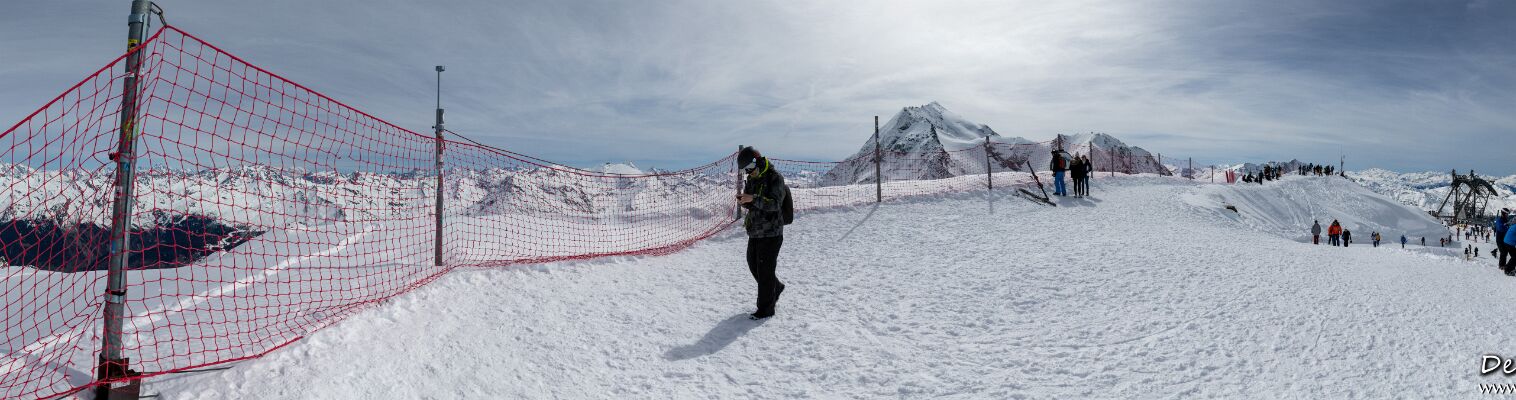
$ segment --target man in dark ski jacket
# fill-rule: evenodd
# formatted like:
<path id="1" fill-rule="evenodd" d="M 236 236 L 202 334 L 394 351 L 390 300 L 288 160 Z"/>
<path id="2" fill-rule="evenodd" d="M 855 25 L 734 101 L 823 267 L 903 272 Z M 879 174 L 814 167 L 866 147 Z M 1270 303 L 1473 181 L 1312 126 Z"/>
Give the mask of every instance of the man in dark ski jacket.
<path id="1" fill-rule="evenodd" d="M 1316 222 L 1315 220 L 1311 228 L 1311 232 L 1313 239 L 1313 244 L 1319 245 L 1319 238 L 1322 229 L 1318 219 Z"/>
<path id="2" fill-rule="evenodd" d="M 1348 247 L 1351 242 L 1351 231 L 1345 228 L 1342 231 L 1342 241 L 1343 247 Z"/>
<path id="3" fill-rule="evenodd" d="M 1081 156 L 1082 163 L 1081 164 L 1084 171 L 1082 175 L 1083 177 L 1078 185 L 1081 195 L 1086 197 L 1089 196 L 1089 183 L 1090 179 L 1094 174 L 1094 170 L 1093 163 L 1088 154 Z"/>
<path id="4" fill-rule="evenodd" d="M 777 257 L 783 242 L 783 227 L 787 223 L 786 212 L 792 213 L 792 206 L 786 207 L 790 203 L 789 190 L 781 174 L 773 168 L 772 164 L 752 147 L 743 147 L 738 155 L 738 165 L 747 175 L 742 194 L 737 196 L 738 203 L 747 211 L 744 221 L 744 226 L 749 238 L 746 255 L 747 263 L 758 287 L 757 302 L 757 311 L 750 316 L 753 320 L 774 316 L 775 304 L 786 286 L 776 276 Z"/>
<path id="5" fill-rule="evenodd" d="M 1509 233 L 1513 230 L 1511 226 L 1512 221 L 1509 209 L 1502 209 L 1493 224 L 1494 234 L 1494 238 L 1497 243 L 1497 264 L 1508 275 L 1516 274 L 1516 255 L 1512 253 L 1516 248 L 1507 243 L 1506 239 Z"/>

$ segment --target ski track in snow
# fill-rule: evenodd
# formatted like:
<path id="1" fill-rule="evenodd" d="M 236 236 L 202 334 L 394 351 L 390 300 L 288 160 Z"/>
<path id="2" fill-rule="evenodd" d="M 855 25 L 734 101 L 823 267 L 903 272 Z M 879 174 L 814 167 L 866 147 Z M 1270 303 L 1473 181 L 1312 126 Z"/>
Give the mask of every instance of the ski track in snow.
<path id="1" fill-rule="evenodd" d="M 171 306 L 166 303 L 147 312 L 133 319 L 127 326 L 152 326 L 167 319 L 171 315 L 184 312 L 210 300 L 222 297 L 229 293 L 241 290 L 252 284 L 263 282 L 272 276 L 312 259 L 324 257 L 344 251 L 350 246 L 361 241 L 366 236 L 376 230 L 377 226 L 369 225 L 364 227 L 363 231 L 350 235 L 334 246 L 322 251 L 308 255 L 288 258 L 271 267 L 259 270 L 256 274 L 249 275 L 225 285 L 217 286 L 203 293 L 184 297 Z"/>
<path id="2" fill-rule="evenodd" d="M 1500 275 L 1489 258 L 1470 263 L 1423 249 L 1310 246 L 1180 200 L 1197 186 L 1159 177 L 1093 180 L 1094 198 L 1062 198 L 1060 208 L 1041 207 L 1006 193 L 961 195 L 797 215 L 781 252 L 779 276 L 788 285 L 773 319 L 749 322 L 755 286 L 743 262 L 744 236 L 735 228 L 680 253 L 659 257 L 623 257 L 455 273 L 263 357 L 237 364 L 232 370 L 149 379 L 145 390 L 168 399 L 272 398 L 953 398 L 1326 398 L 1443 397 L 1478 394 L 1475 384 L 1502 382 L 1478 375 L 1479 355 L 1509 350 L 1503 326 L 1516 312 L 1496 305 L 1516 301 L 1515 281 Z"/>

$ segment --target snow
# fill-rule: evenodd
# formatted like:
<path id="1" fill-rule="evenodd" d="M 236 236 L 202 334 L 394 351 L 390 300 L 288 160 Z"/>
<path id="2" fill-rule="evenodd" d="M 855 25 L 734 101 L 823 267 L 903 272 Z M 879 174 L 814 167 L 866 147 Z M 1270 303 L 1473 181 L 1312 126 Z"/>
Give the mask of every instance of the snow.
<path id="1" fill-rule="evenodd" d="M 633 175 L 642 175 L 646 173 L 631 163 L 605 163 L 599 170 L 599 172 L 610 174 Z"/>
<path id="2" fill-rule="evenodd" d="M 1354 242 L 1371 243 L 1370 232 L 1380 232 L 1384 242 L 1398 242 L 1400 234 L 1419 242 L 1419 238 L 1426 237 L 1433 241 L 1447 235 L 1447 229 L 1441 222 L 1424 212 L 1407 207 L 1357 184 L 1342 178 L 1286 176 L 1279 180 L 1258 184 L 1212 185 L 1195 191 L 1185 197 L 1186 201 L 1201 207 L 1215 210 L 1224 216 L 1234 217 L 1246 225 L 1287 238 L 1303 242 L 1311 242 L 1310 228 L 1315 221 L 1321 223 L 1324 241 L 1326 229 L 1335 219 L 1354 234 Z M 1238 211 L 1223 210 L 1228 205 L 1235 207 Z"/>
<path id="3" fill-rule="evenodd" d="M 1440 398 L 1477 393 L 1476 384 L 1501 381 L 1478 375 L 1479 356 L 1508 348 L 1504 324 L 1516 311 L 1490 305 L 1516 302 L 1515 281 L 1498 274 L 1488 258 L 1469 263 L 1440 250 L 1311 246 L 1290 235 L 1300 216 L 1322 211 L 1360 223 L 1396 226 L 1395 203 L 1353 192 L 1331 178 L 1289 179 L 1257 189 L 1196 184 L 1187 180 L 1147 176 L 1095 179 L 1091 198 L 1060 198 L 1060 207 L 1043 207 L 1005 193 L 969 193 L 800 213 L 787 232 L 778 275 L 788 286 L 774 319 L 749 322 L 754 284 L 742 261 L 744 237 L 734 228 L 682 252 L 660 257 L 624 257 L 456 272 L 256 360 L 237 363 L 232 369 L 151 379 L 144 390 L 174 399 L 267 398 L 954 398 L 1155 398 L 1178 397 Z M 1316 207 L 1299 199 L 1268 202 L 1268 189 L 1283 195 L 1324 195 Z M 1216 200 L 1234 201 L 1248 211 L 1239 218 L 1217 211 Z"/>

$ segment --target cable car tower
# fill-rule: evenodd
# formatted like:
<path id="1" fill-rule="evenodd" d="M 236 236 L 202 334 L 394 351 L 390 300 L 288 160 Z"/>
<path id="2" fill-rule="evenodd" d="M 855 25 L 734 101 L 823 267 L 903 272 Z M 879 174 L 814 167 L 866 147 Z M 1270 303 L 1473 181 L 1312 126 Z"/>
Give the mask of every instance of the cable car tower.
<path id="1" fill-rule="evenodd" d="M 1460 175 L 1453 169 L 1452 174 L 1452 181 L 1449 192 L 1439 207 L 1436 216 L 1448 222 L 1449 225 L 1466 224 L 1484 224 L 1489 222 L 1490 217 L 1485 215 L 1485 210 L 1489 203 L 1490 198 L 1498 196 L 1494 186 L 1488 181 L 1477 176 L 1472 169 L 1468 175 Z M 1452 199 L 1452 211 L 1447 213 L 1447 207 Z"/>

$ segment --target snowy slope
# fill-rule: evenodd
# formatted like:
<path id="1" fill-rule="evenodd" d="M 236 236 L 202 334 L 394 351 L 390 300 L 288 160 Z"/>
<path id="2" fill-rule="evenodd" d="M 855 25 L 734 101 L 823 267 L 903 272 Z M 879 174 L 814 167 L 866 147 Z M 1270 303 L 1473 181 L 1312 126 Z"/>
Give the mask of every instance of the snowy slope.
<path id="1" fill-rule="evenodd" d="M 741 261 L 744 239 L 735 230 L 672 256 L 552 264 L 454 274 L 260 359 L 240 363 L 230 370 L 152 380 L 145 390 L 175 399 L 266 398 L 919 398 L 1440 398 L 1476 396 L 1476 384 L 1504 381 L 1477 375 L 1478 356 L 1508 347 L 1505 323 L 1516 310 L 1488 305 L 1516 302 L 1516 282 L 1484 264 L 1392 248 L 1308 246 L 1175 198 L 1212 195 L 1212 189 L 1171 178 L 1097 179 L 1092 199 L 1065 199 L 1062 208 L 1040 207 L 1014 197 L 976 194 L 800 215 L 787 235 L 778 275 L 788 284 L 777 318 L 748 322 L 753 284 Z M 1344 217 L 1371 220 L 1379 206 L 1343 204 Z M 1293 202 L 1283 201 L 1276 210 L 1291 215 Z"/>
<path id="2" fill-rule="evenodd" d="M 160 371 L 253 355 L 299 338 L 366 306 L 363 301 L 383 299 L 398 290 L 395 284 L 429 280 L 451 270 L 431 267 L 431 235 L 414 233 L 431 231 L 430 218 L 332 223 L 272 230 L 232 249 L 179 268 L 127 271 L 128 286 L 132 288 L 126 333 L 140 369 Z M 611 194 L 586 193 L 587 198 L 614 200 L 593 205 L 594 214 L 569 208 L 550 210 L 514 207 L 495 213 L 460 213 L 449 217 L 445 256 L 447 265 L 481 267 L 655 248 L 713 233 L 730 223 L 727 186 L 712 190 L 681 178 L 637 180 L 628 185 L 600 187 Z M 101 292 L 104 272 L 54 273 L 23 267 L 0 268 L 1 300 L 8 304 L 36 304 L 15 320 L 17 326 L 39 327 L 0 341 L 0 376 L 56 376 L 55 392 L 90 382 L 88 373 L 56 366 L 32 356 L 62 357 L 65 366 L 93 365 L 98 342 L 89 335 L 99 332 L 99 296 L 83 295 Z M 846 207 L 873 201 L 873 185 L 792 189 L 798 211 Z M 926 181 L 889 182 L 884 185 L 889 200 L 917 198 L 954 192 L 984 190 L 982 175 Z M 693 204 L 666 202 L 660 208 L 617 209 L 618 195 L 652 196 L 695 192 L 714 199 L 692 198 Z M 1001 189 L 1032 182 L 1030 174 L 1009 172 L 995 175 Z M 483 185 L 492 188 L 511 185 L 509 173 L 481 173 L 479 178 L 506 177 L 506 182 Z M 502 227 L 532 227 L 532 231 L 510 235 L 494 234 Z M 183 326 L 215 333 L 185 336 Z M 615 175 L 607 183 L 623 183 Z M 476 185 L 459 184 L 460 191 Z M 19 395 L 0 391 L 0 397 Z M 246 307 L 251 301 L 263 306 Z"/>
<path id="3" fill-rule="evenodd" d="M 1312 177 L 1286 176 L 1279 180 L 1258 184 L 1215 185 L 1202 188 L 1187 195 L 1184 199 L 1191 204 L 1215 211 L 1221 215 L 1236 219 L 1245 225 L 1289 239 L 1304 242 L 1311 242 L 1310 229 L 1314 221 L 1319 221 L 1324 230 L 1334 220 L 1340 221 L 1343 227 L 1354 232 L 1354 243 L 1370 243 L 1369 232 L 1380 232 L 1386 242 L 1397 241 L 1401 234 L 1419 243 L 1419 238 L 1426 237 L 1435 242 L 1438 237 L 1446 236 L 1447 230 L 1440 221 L 1419 210 L 1406 206 L 1346 179 L 1334 177 Z M 1237 213 L 1223 209 L 1227 205 L 1235 206 Z"/>

